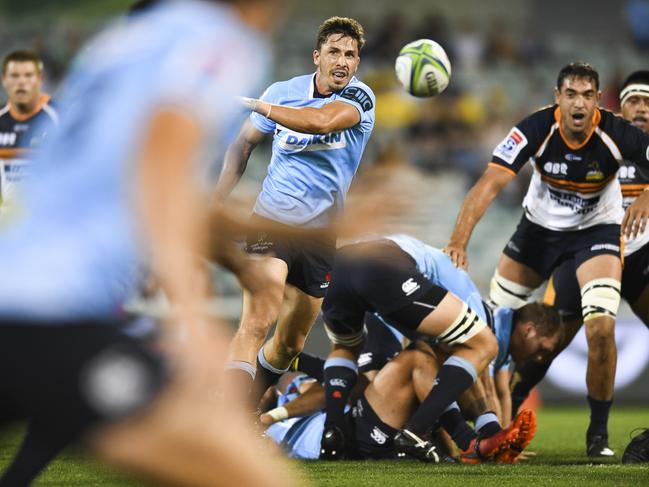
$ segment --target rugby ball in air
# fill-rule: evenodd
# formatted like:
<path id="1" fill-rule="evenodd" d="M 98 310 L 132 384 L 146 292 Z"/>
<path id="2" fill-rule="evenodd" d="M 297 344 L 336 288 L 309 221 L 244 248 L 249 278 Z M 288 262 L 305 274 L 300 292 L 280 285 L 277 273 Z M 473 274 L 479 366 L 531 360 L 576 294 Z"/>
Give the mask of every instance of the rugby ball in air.
<path id="1" fill-rule="evenodd" d="M 429 97 L 437 95 L 445 90 L 449 84 L 451 73 L 451 65 L 445 50 L 437 42 L 427 39 L 421 39 L 410 43 L 402 48 L 395 62 L 395 72 L 400 83 L 407 92 L 417 97 Z"/>

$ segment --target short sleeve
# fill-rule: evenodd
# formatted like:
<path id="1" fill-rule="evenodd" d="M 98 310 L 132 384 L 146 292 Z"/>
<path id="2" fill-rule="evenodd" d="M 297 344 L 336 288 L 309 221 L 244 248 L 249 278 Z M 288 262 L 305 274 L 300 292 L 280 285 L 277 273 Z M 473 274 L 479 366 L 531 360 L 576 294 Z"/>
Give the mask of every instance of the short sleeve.
<path id="1" fill-rule="evenodd" d="M 360 127 L 363 132 L 369 132 L 373 129 L 375 114 L 375 97 L 371 89 L 365 85 L 361 84 L 351 84 L 342 90 L 335 100 L 353 105 L 358 111 L 360 115 Z"/>
<path id="2" fill-rule="evenodd" d="M 546 114 L 542 111 L 531 115 L 512 128 L 504 139 L 495 147 L 492 157 L 492 163 L 505 169 L 513 172 L 518 173 L 529 159 L 533 156 L 538 148 L 541 144 L 544 136 L 547 132 L 543 127 L 549 128 L 551 124 L 543 122 Z"/>
<path id="3" fill-rule="evenodd" d="M 252 123 L 260 132 L 268 134 L 274 132 L 276 128 L 276 124 L 275 122 L 256 112 L 252 112 L 250 115 L 250 119 Z M 259 99 L 272 104 L 279 104 L 279 83 L 275 83 L 266 89 Z"/>

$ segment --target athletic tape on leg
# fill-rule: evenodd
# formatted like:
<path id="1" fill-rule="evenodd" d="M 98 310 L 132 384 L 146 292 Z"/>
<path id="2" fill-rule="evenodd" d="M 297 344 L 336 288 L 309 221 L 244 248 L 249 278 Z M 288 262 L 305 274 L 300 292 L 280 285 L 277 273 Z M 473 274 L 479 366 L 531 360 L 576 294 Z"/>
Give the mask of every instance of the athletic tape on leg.
<path id="1" fill-rule="evenodd" d="M 264 346 L 262 346 L 258 353 L 257 357 L 260 365 L 264 368 L 276 374 L 283 374 L 288 371 L 290 365 L 285 369 L 280 369 L 271 365 L 265 357 L 264 350 Z"/>
<path id="2" fill-rule="evenodd" d="M 245 372 L 249 374 L 254 381 L 256 374 L 256 367 L 248 362 L 242 361 L 238 361 L 234 360 L 236 361 L 231 361 L 226 364 L 225 369 L 228 370 L 240 370 Z"/>
<path id="3" fill-rule="evenodd" d="M 437 336 L 438 341 L 450 345 L 463 343 L 481 331 L 482 329 L 487 327 L 486 323 L 472 310 L 468 307 L 467 303 L 463 303 L 461 310 L 454 322 L 445 330 Z"/>
<path id="4" fill-rule="evenodd" d="M 607 316 L 615 319 L 616 317 L 620 302 L 620 294 L 621 284 L 618 280 L 610 278 L 598 278 L 590 281 L 581 288 L 582 314 L 584 322 L 603 316 Z"/>
<path id="5" fill-rule="evenodd" d="M 507 307 L 514 309 L 520 308 L 529 302 L 534 289 L 518 284 L 503 277 L 496 271 L 490 283 L 490 300 L 498 306 Z"/>
<path id="6" fill-rule="evenodd" d="M 331 330 L 326 323 L 324 327 L 327 335 L 330 340 L 334 344 L 343 345 L 349 347 L 355 347 L 361 345 L 364 341 L 367 333 L 367 329 L 365 325 L 360 331 L 350 334 L 339 334 Z"/>

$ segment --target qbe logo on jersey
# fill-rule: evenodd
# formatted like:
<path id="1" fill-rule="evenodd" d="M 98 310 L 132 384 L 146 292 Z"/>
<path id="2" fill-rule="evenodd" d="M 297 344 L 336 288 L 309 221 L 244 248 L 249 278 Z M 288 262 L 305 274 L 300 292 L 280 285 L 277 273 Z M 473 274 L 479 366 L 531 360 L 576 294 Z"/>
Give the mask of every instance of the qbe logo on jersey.
<path id="1" fill-rule="evenodd" d="M 523 133 L 518 128 L 514 127 L 509 133 L 507 137 L 497 146 L 494 152 L 494 156 L 504 160 L 506 162 L 511 165 L 513 163 L 520 152 L 528 143 L 527 139 Z"/>

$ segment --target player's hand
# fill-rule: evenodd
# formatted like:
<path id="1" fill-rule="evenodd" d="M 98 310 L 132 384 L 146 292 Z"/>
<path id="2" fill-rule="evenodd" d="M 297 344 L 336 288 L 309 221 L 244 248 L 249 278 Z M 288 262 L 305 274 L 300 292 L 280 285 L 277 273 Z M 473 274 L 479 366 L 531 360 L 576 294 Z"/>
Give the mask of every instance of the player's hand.
<path id="1" fill-rule="evenodd" d="M 635 238 L 638 234 L 642 234 L 646 230 L 647 221 L 649 218 L 649 191 L 643 191 L 627 209 L 621 224 L 621 232 L 627 239 L 632 237 Z"/>
<path id="2" fill-rule="evenodd" d="M 238 99 L 239 103 L 245 108 L 251 111 L 255 111 L 257 105 L 259 101 L 259 100 L 252 98 L 240 96 Z"/>
<path id="3" fill-rule="evenodd" d="M 443 252 L 448 255 L 455 266 L 461 269 L 466 270 L 468 269 L 468 258 L 466 254 L 466 250 L 459 246 L 450 244 L 443 248 L 442 249 Z"/>
<path id="4" fill-rule="evenodd" d="M 531 460 L 532 459 L 538 455 L 534 452 L 525 450 L 516 458 L 516 462 L 525 461 Z"/>

